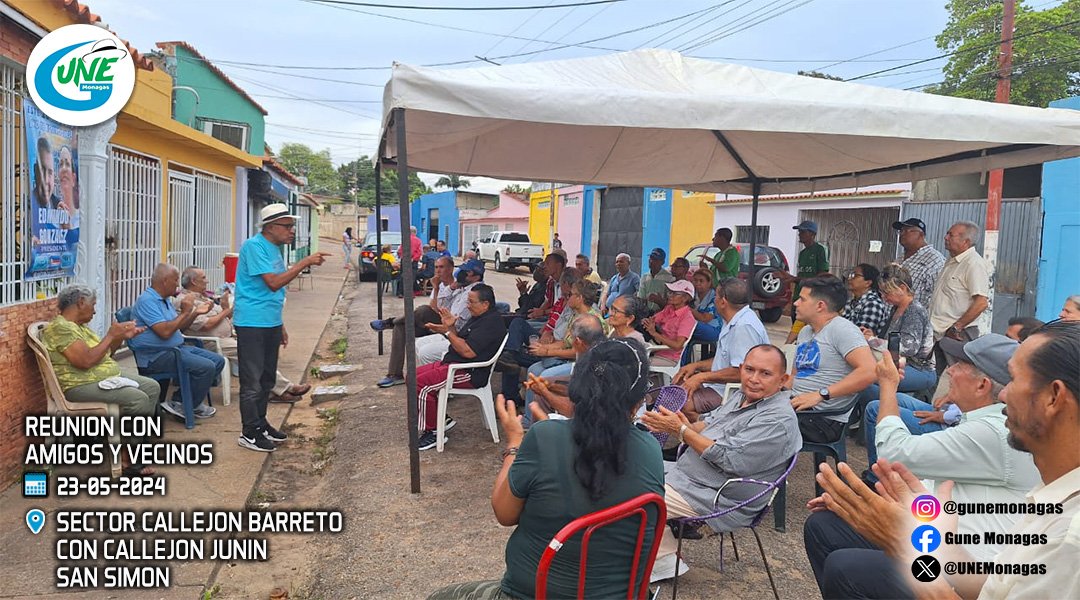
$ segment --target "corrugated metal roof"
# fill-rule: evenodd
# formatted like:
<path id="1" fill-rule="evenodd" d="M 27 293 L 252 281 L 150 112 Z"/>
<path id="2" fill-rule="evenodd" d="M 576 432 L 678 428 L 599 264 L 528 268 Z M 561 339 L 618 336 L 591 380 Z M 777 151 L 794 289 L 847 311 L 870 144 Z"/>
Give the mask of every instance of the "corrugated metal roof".
<path id="1" fill-rule="evenodd" d="M 798 200 L 809 200 L 818 201 L 862 197 L 887 197 L 908 194 L 911 190 L 903 189 L 889 189 L 881 190 L 806 194 L 771 196 L 764 196 L 759 198 L 759 203 L 772 202 L 786 202 Z M 739 204 L 750 203 L 753 199 L 749 196 L 741 196 L 722 198 L 719 193 L 717 199 L 707 203 L 716 205 L 729 204 Z"/>

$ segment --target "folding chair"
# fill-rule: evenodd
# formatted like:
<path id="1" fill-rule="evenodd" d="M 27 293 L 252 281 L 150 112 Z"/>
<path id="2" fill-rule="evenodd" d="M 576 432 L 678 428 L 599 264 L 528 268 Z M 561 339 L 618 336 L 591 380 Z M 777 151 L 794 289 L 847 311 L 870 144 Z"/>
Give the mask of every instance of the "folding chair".
<path id="1" fill-rule="evenodd" d="M 118 420 L 120 416 L 119 406 L 115 404 L 95 402 L 71 403 L 67 401 L 57 378 L 46 348 L 41 339 L 41 333 L 49 322 L 39 321 L 27 326 L 27 342 L 34 355 L 43 381 L 48 407 L 48 413 L 52 415 L 93 415 L 106 416 Z M 120 462 L 114 460 L 111 465 L 111 477 L 118 478 L 121 474 L 122 468 Z M 109 443 L 118 447 L 121 443 L 118 428 L 114 428 L 114 434 L 108 438 Z"/>
<path id="2" fill-rule="evenodd" d="M 557 533 L 548 545 L 541 557 L 538 565 L 534 592 L 536 600 L 545 600 L 547 596 L 547 581 L 550 567 L 557 554 L 570 538 L 583 531 L 581 538 L 577 598 L 584 599 L 587 570 L 588 546 L 594 533 L 601 528 L 629 518 L 638 517 L 638 533 L 631 559 L 626 600 L 645 600 L 649 590 L 648 583 L 666 521 L 666 506 L 661 496 L 655 493 L 647 493 L 609 508 L 576 518 Z M 645 536 L 648 519 L 646 507 L 655 505 L 656 517 L 651 546 L 646 553 Z M 637 577 L 640 562 L 644 555 L 646 560 L 641 578 Z"/>
<path id="3" fill-rule="evenodd" d="M 677 556 L 681 556 L 681 548 L 685 525 L 698 525 L 741 509 L 768 495 L 769 499 L 754 517 L 748 527 L 755 537 L 775 598 L 779 600 L 777 589 L 756 527 L 763 521 L 779 492 L 796 464 L 798 456 L 797 454 L 791 458 L 787 468 L 775 481 L 769 482 L 743 477 L 726 480 L 714 498 L 714 508 L 720 498 L 725 487 L 733 483 L 748 483 L 762 486 L 762 490 L 753 496 L 735 506 L 707 515 L 674 519 L 679 525 Z M 720 536 L 719 572 L 723 572 L 723 534 Z M 737 548 L 735 544 L 734 532 L 728 532 L 737 561 L 739 560 Z M 673 584 L 672 599 L 676 598 L 678 586 L 678 569 Z"/>
<path id="4" fill-rule="evenodd" d="M 480 400 L 484 425 L 491 432 L 494 444 L 499 442 L 499 436 L 491 387 L 490 369 L 495 365 L 505 346 L 508 336 L 504 336 L 502 343 L 491 359 L 481 362 L 451 364 L 448 369 L 446 382 L 439 392 L 437 413 L 436 448 L 438 452 L 443 452 L 445 439 L 445 424 L 448 399 L 450 395 L 468 395 L 473 396 Z M 479 389 L 454 387 L 453 382 L 456 371 L 474 368 L 489 368 L 489 376 L 487 384 Z"/>

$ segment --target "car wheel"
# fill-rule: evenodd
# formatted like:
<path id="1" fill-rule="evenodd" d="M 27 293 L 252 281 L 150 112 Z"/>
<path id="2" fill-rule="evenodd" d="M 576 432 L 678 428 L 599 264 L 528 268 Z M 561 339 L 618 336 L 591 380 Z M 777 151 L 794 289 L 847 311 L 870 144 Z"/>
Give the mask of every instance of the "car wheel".
<path id="1" fill-rule="evenodd" d="M 783 288 L 783 282 L 779 275 L 778 269 L 771 267 L 767 267 L 756 271 L 753 278 L 753 283 L 754 293 L 766 298 L 772 298 L 780 294 Z"/>
<path id="2" fill-rule="evenodd" d="M 774 323 L 779 320 L 783 313 L 783 306 L 764 309 L 759 310 L 760 319 L 765 323 Z"/>
<path id="3" fill-rule="evenodd" d="M 497 253 L 494 258 L 494 267 L 496 271 L 500 272 L 504 272 L 504 266 L 502 262 L 499 254 Z"/>

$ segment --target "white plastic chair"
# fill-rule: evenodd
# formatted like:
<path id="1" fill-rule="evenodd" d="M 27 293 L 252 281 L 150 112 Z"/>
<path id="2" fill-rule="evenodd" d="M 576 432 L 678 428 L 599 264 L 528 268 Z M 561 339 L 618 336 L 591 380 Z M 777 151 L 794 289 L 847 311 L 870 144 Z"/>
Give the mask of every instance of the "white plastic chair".
<path id="1" fill-rule="evenodd" d="M 650 374 L 655 373 L 660 374 L 662 378 L 661 385 L 668 385 L 672 380 L 681 367 L 680 361 L 677 361 L 675 365 L 667 366 L 655 365 L 651 363 L 651 357 L 655 352 L 665 350 L 672 350 L 667 345 L 661 345 L 649 344 L 646 346 L 650 359 L 650 363 L 649 370 Z M 687 348 L 690 344 L 693 337 L 688 335 L 680 352 L 680 357 L 684 356 Z"/>
<path id="2" fill-rule="evenodd" d="M 55 373 L 46 348 L 41 339 L 41 332 L 49 324 L 43 320 L 27 326 L 27 342 L 34 354 L 44 385 L 48 407 L 48 413 L 52 415 L 98 415 L 110 417 L 118 422 L 120 415 L 119 405 L 115 404 L 96 402 L 68 403 Z M 111 474 L 114 479 L 120 477 L 122 468 L 120 462 L 113 462 L 111 466 Z M 108 438 L 109 443 L 119 447 L 121 440 L 116 426 L 113 435 Z"/>
<path id="3" fill-rule="evenodd" d="M 499 436 L 494 407 L 490 375 L 486 385 L 478 389 L 453 387 L 455 373 L 460 370 L 476 368 L 492 368 L 502 353 L 507 340 L 506 336 L 490 360 L 482 362 L 451 364 L 448 369 L 446 383 L 439 391 L 437 415 L 436 448 L 438 452 L 443 452 L 445 437 L 445 424 L 448 399 L 450 395 L 468 395 L 473 396 L 480 400 L 484 425 L 491 432 L 494 444 L 499 442 Z"/>
<path id="4" fill-rule="evenodd" d="M 725 385 L 724 393 L 723 394 L 722 403 L 726 403 L 728 400 L 732 391 L 741 389 L 741 384 L 732 382 Z"/>
<path id="5" fill-rule="evenodd" d="M 231 405 L 231 368 L 229 359 L 224 355 L 220 337 L 182 335 L 185 340 L 199 340 L 203 345 L 203 349 L 207 349 L 206 344 L 207 342 L 215 344 L 213 352 L 218 354 L 225 360 L 225 364 L 222 369 L 220 376 L 221 380 L 222 396 L 222 402 L 225 407 Z"/>
<path id="6" fill-rule="evenodd" d="M 786 344 L 781 347 L 781 349 L 787 361 L 788 371 L 790 372 L 794 364 L 795 357 L 797 348 L 796 344 Z"/>

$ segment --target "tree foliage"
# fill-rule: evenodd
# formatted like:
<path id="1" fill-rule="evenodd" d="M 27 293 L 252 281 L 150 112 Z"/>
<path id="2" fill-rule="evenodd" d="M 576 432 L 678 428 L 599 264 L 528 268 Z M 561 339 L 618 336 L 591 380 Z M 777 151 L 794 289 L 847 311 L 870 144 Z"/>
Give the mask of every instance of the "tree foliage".
<path id="1" fill-rule="evenodd" d="M 527 187 L 517 184 L 509 184 L 501 190 L 504 193 L 522 196 L 528 198 L 531 193 L 531 186 Z"/>
<path id="2" fill-rule="evenodd" d="M 839 81 L 844 81 L 844 79 L 840 77 L 835 76 L 825 73 L 817 71 L 804 71 L 800 70 L 796 73 L 799 75 L 816 78 Z"/>
<path id="3" fill-rule="evenodd" d="M 375 205 L 375 176 L 373 159 L 365 155 L 356 160 L 339 166 L 337 172 L 339 183 L 338 191 L 342 197 L 361 206 L 371 207 Z M 384 169 L 382 173 L 382 179 L 380 192 L 382 204 L 398 204 L 398 175 L 396 169 Z M 432 191 L 420 178 L 415 171 L 410 171 L 409 180 L 410 201 Z"/>
<path id="4" fill-rule="evenodd" d="M 1050 101 L 1080 94 L 1080 0 L 1068 0 L 1054 7 L 1039 11 L 1030 9 L 1023 0 L 1017 0 L 1013 41 L 1013 61 L 1010 103 L 1046 107 Z M 950 0 L 947 6 L 949 20 L 943 32 L 936 37 L 937 47 L 945 52 L 953 53 L 944 69 L 944 80 L 939 84 L 925 88 L 927 92 L 990 101 L 994 101 L 998 74 L 998 59 L 1000 47 L 1003 7 L 1001 0 Z"/>
<path id="5" fill-rule="evenodd" d="M 306 145 L 297 143 L 287 143 L 282 145 L 281 149 L 277 156 L 278 161 L 293 174 L 306 177 L 308 182 L 305 191 L 321 194 L 333 195 L 338 193 L 340 185 L 331 158 L 330 151 L 326 149 L 316 152 Z"/>
<path id="6" fill-rule="evenodd" d="M 456 190 L 460 188 L 466 188 L 470 187 L 471 183 L 468 179 L 463 178 L 457 175 L 450 175 L 448 176 L 443 176 L 438 179 L 434 185 L 435 188 L 439 188 L 444 187 Z"/>

